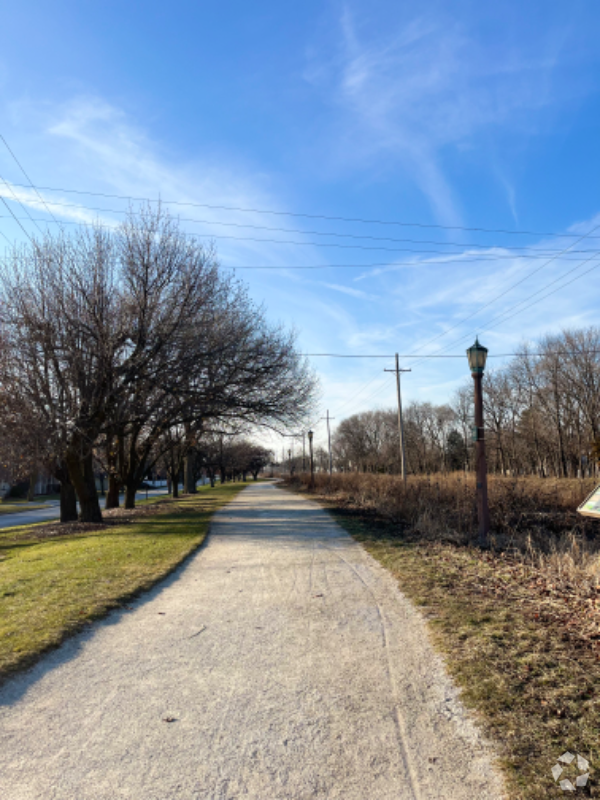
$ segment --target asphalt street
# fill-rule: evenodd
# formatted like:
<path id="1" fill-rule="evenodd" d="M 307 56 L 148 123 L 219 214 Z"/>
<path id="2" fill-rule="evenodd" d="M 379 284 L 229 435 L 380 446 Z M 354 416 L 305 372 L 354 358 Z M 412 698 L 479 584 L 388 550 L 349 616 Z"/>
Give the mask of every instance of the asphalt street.
<path id="1" fill-rule="evenodd" d="M 60 518 L 60 506 L 58 500 L 47 501 L 45 508 L 30 511 L 24 510 L 12 514 L 0 515 L 0 529 L 49 521 Z M 166 488 L 148 490 L 148 497 L 166 494 Z M 138 500 L 146 498 L 146 492 L 144 490 L 139 492 L 136 496 Z M 100 498 L 101 506 L 104 508 L 105 498 Z"/>

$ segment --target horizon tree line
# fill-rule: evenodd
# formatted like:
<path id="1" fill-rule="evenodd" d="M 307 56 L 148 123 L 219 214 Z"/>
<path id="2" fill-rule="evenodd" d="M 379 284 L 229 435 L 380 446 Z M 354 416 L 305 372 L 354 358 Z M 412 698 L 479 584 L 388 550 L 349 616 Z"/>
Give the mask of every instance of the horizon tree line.
<path id="1" fill-rule="evenodd" d="M 572 477 L 597 475 L 600 456 L 600 328 L 589 327 L 546 336 L 534 345 L 521 345 L 518 354 L 501 369 L 487 371 L 483 378 L 486 451 L 489 472 L 503 475 L 532 474 L 540 476 Z M 408 472 L 416 474 L 473 469 L 474 447 L 471 434 L 474 419 L 472 382 L 468 377 L 448 403 L 439 405 L 414 401 L 407 404 L 403 412 Z M 342 421 L 334 434 L 332 446 L 336 468 L 342 470 L 397 473 L 400 469 L 397 413 L 395 409 L 360 412 Z"/>

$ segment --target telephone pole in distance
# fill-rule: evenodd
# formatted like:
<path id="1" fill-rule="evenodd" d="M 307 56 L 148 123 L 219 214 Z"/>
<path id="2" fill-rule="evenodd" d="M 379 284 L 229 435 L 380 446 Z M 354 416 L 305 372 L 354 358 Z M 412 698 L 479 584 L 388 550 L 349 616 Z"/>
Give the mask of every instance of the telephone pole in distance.
<path id="1" fill-rule="evenodd" d="M 400 373 L 405 372 L 410 372 L 412 369 L 399 369 L 399 357 L 397 353 L 395 355 L 395 370 L 384 369 L 385 372 L 394 372 L 396 375 L 398 412 L 399 447 L 400 452 L 401 470 L 402 480 L 406 483 L 406 465 L 405 448 L 404 433 L 402 411 L 400 380 Z"/>
<path id="2" fill-rule="evenodd" d="M 336 419 L 329 416 L 329 411 L 327 410 L 325 418 L 320 418 L 327 421 L 328 440 L 329 460 L 329 474 L 332 475 L 332 458 L 331 441 L 330 424 L 330 420 Z"/>

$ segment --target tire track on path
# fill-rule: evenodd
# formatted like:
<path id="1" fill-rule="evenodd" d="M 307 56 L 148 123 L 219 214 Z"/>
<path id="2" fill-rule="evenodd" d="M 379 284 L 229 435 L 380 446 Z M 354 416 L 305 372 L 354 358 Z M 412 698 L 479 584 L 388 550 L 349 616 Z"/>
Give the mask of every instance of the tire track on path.
<path id="1" fill-rule="evenodd" d="M 464 710 L 440 660 L 429 645 L 425 621 L 399 591 L 395 581 L 316 504 L 266 483 L 247 488 L 214 518 L 207 544 L 171 577 L 131 605 L 131 612 L 111 614 L 0 689 L 0 797 L 20 800 L 310 800 L 501 800 L 503 786 L 493 766 L 492 752 Z"/>

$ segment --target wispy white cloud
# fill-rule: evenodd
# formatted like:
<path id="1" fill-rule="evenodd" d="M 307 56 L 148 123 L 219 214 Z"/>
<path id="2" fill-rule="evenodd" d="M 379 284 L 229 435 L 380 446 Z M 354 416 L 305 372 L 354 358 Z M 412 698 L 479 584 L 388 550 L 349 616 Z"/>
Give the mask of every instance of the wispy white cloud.
<path id="1" fill-rule="evenodd" d="M 423 345 L 426 353 L 452 346 L 454 353 L 463 349 L 462 339 L 484 331 L 496 314 L 529 295 L 575 263 L 558 261 L 468 322 L 462 319 L 513 284 L 538 262 L 525 262 L 513 256 L 495 263 L 485 259 L 493 255 L 511 256 L 504 248 L 476 250 L 463 249 L 464 264 L 455 264 L 456 256 L 426 258 L 409 257 L 418 264 L 393 263 L 388 267 L 366 270 L 361 275 L 337 270 L 331 280 L 315 280 L 315 272 L 277 272 L 239 272 L 240 277 L 250 280 L 254 297 L 265 299 L 270 316 L 295 323 L 301 331 L 300 346 L 306 352 L 412 352 Z M 42 178 L 47 186 L 78 186 L 109 194 L 165 198 L 196 203 L 287 210 L 272 180 L 246 166 L 224 159 L 183 160 L 166 150 L 124 112 L 100 99 L 86 97 L 46 110 L 42 122 L 47 159 L 59 165 Z M 422 169 L 414 173 L 432 195 L 443 196 L 435 186 L 437 178 L 447 184 L 440 154 L 445 146 L 465 142 L 476 127 L 452 118 L 454 138 L 443 138 L 434 111 L 419 107 L 415 90 L 395 89 L 396 76 L 401 75 L 394 38 L 387 50 L 364 44 L 360 35 L 349 28 L 347 36 L 355 35 L 356 61 L 346 73 L 349 49 L 336 70 L 336 96 L 345 109 L 359 116 L 354 101 L 364 103 L 364 115 L 370 114 L 367 101 L 372 92 L 379 111 L 365 122 L 363 141 L 414 160 L 415 145 L 403 152 L 401 146 L 419 121 L 431 119 L 431 130 L 424 124 Z M 583 279 L 485 335 L 485 342 L 498 352 L 507 352 L 524 336 L 534 339 L 554 325 L 595 324 L 598 295 L 593 282 Z M 228 265 L 327 263 L 331 252 L 317 246 L 299 248 L 282 244 L 218 240 L 223 261 Z M 420 363 L 407 387 L 407 397 L 416 396 L 420 387 L 428 387 L 423 396 L 435 402 L 443 401 L 456 371 L 459 380 L 465 369 L 453 361 Z M 314 364 L 322 374 L 330 409 L 348 400 L 348 392 L 361 387 L 361 367 L 346 359 L 339 364 Z M 181 216 L 202 218 L 205 222 L 183 226 L 208 238 L 223 233 L 222 221 L 266 225 L 264 215 L 181 207 Z M 113 200 L 88 198 L 79 206 L 71 195 L 44 191 L 44 197 L 60 219 L 89 222 L 98 214 L 86 206 L 118 207 Z M 403 47 L 426 52 L 427 40 L 442 35 L 434 24 L 419 22 L 406 35 Z M 393 386 L 370 398 L 371 388 L 345 414 L 379 402 L 393 402 Z M 442 86 L 444 77 L 426 70 L 420 81 L 431 104 L 436 100 L 436 81 Z M 37 194 L 11 184 L 29 210 L 41 213 Z M 451 218 L 457 204 L 451 189 L 437 214 Z M 593 225 L 588 219 L 573 226 L 572 232 L 588 232 Z M 380 78 L 391 93 L 389 99 L 377 96 Z M 456 328 L 430 345 L 427 340 L 456 324 Z M 409 112 L 403 122 L 395 105 L 401 101 Z M 557 242 L 538 241 L 537 246 L 557 248 Z M 430 185 L 423 178 L 427 169 L 433 169 Z M 310 241 L 313 237 L 299 233 L 295 238 Z M 24 163 L 30 168 L 30 158 L 25 154 Z M 379 364 L 369 364 L 374 373 Z M 0 195 L 8 197 L 0 184 Z"/>
<path id="2" fill-rule="evenodd" d="M 13 184 L 9 181 L 4 180 L 0 184 L 0 197 L 39 213 L 38 217 L 32 213 L 32 217 L 40 222 L 48 222 L 45 215 L 52 214 L 62 219 L 84 224 L 92 224 L 97 223 L 111 228 L 116 225 L 114 218 L 102 215 L 70 201 L 54 193 L 32 189 L 25 189 L 21 186 Z M 28 216 L 20 218 L 27 223 Z"/>
<path id="3" fill-rule="evenodd" d="M 504 188 L 508 205 L 516 227 L 519 228 L 519 220 L 516 202 L 516 190 L 514 185 L 507 177 L 504 173 L 497 169 L 496 173 L 501 186 Z"/>
<path id="4" fill-rule="evenodd" d="M 447 147 L 470 148 L 475 135 L 494 130 L 519 127 L 531 134 L 538 130 L 539 117 L 535 115 L 556 101 L 553 77 L 565 33 L 558 37 L 543 37 L 518 51 L 511 47 L 492 52 L 461 22 L 451 13 L 415 10 L 409 3 L 394 30 L 371 32 L 349 5 L 344 6 L 339 19 L 339 38 L 331 56 L 312 46 L 305 78 L 324 91 L 332 107 L 342 112 L 335 138 L 339 148 L 339 129 L 351 131 L 345 139 L 348 159 L 384 155 L 398 159 L 429 201 L 437 218 L 446 225 L 461 224 L 461 203 L 448 176 L 445 161 Z M 513 188 L 505 186 L 512 213 L 516 213 Z"/>
<path id="5" fill-rule="evenodd" d="M 374 295 L 358 289 L 343 285 L 327 283 L 323 283 L 322 285 L 334 291 L 339 292 L 360 299 L 373 301 L 381 299 L 375 295 Z"/>
<path id="6" fill-rule="evenodd" d="M 581 236 L 589 233 L 600 224 L 600 213 L 595 215 L 595 216 L 588 220 L 584 220 L 573 223 L 568 229 L 569 232 Z M 600 239 L 600 231 L 596 231 L 590 239 L 590 241 L 598 242 Z"/>
<path id="7" fill-rule="evenodd" d="M 66 166 L 66 176 L 57 168 L 52 179 L 44 179 L 47 184 L 79 188 L 104 193 L 107 197 L 99 197 L 42 191 L 43 199 L 58 219 L 84 223 L 97 221 L 112 226 L 128 211 L 130 202 L 109 195 L 137 198 L 161 199 L 173 215 L 185 219 L 184 228 L 203 239 L 215 239 L 222 262 L 231 267 L 256 265 L 281 266 L 319 261 L 318 251 L 310 246 L 297 247 L 276 239 L 293 239 L 306 243 L 310 240 L 301 233 L 290 235 L 252 230 L 252 226 L 280 225 L 280 216 L 265 219 L 264 214 L 240 210 L 267 208 L 276 212 L 286 210 L 268 175 L 236 160 L 234 156 L 181 159 L 149 136 L 143 128 L 120 108 L 97 96 L 86 95 L 77 97 L 51 107 L 20 101 L 12 115 L 18 128 L 25 125 L 42 130 L 41 139 L 49 160 Z M 39 213 L 47 211 L 34 191 L 13 185 L 22 181 L 13 179 L 11 190 L 0 182 L 0 195 L 14 201 L 13 191 L 17 194 L 20 202 Z M 7 153 L 0 153 L 3 161 L 11 166 Z M 270 273 L 263 272 L 260 278 L 266 282 Z M 288 272 L 287 278 L 295 281 L 297 277 Z M 135 209 L 139 203 L 134 199 L 131 204 Z"/>

